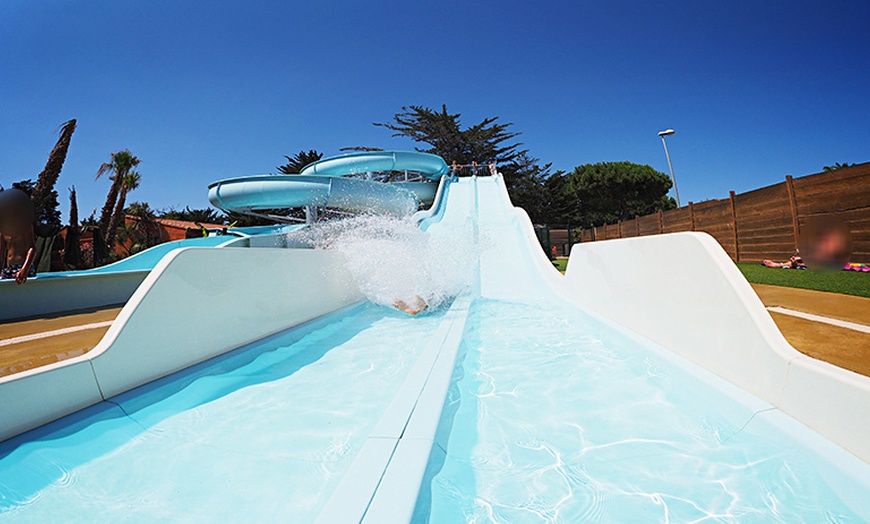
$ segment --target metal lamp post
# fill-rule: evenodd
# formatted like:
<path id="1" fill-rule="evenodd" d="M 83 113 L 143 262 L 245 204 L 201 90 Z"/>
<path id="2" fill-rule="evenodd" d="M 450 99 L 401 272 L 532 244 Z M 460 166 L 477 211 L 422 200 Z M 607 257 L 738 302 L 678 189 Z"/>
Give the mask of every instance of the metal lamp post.
<path id="1" fill-rule="evenodd" d="M 672 165 L 665 137 L 669 135 L 672 135 L 676 132 L 672 129 L 666 129 L 666 130 L 659 132 L 658 135 L 662 140 L 668 163 L 671 177 L 673 182 L 677 206 L 681 208 L 680 202 L 679 195 Z"/>

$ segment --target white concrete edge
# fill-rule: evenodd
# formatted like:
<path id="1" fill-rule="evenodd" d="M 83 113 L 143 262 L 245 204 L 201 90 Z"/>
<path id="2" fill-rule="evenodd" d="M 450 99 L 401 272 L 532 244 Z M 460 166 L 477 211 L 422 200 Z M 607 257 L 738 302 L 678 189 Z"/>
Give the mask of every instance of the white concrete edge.
<path id="1" fill-rule="evenodd" d="M 754 415 L 774 409 L 805 425 L 862 460 L 870 463 L 870 429 L 865 421 L 870 409 L 870 379 L 852 372 L 806 356 L 794 349 L 785 339 L 748 282 L 727 254 L 713 238 L 705 233 L 675 233 L 657 236 L 657 240 L 690 236 L 706 251 L 706 260 L 683 260 L 685 264 L 711 264 L 725 279 L 727 284 L 739 299 L 763 341 L 761 345 L 782 363 L 778 384 L 771 395 L 759 395 L 765 388 L 759 387 L 749 391 L 713 363 L 689 358 L 646 333 L 588 307 L 583 300 L 578 301 L 577 296 L 582 290 L 570 285 L 571 258 L 566 276 L 553 278 L 549 269 L 557 273 L 539 246 L 530 219 L 523 209 L 515 208 L 518 223 L 539 271 L 555 295 L 583 309 L 586 314 L 607 326 L 616 326 L 638 336 L 641 343 L 649 344 L 675 354 L 678 360 L 670 359 L 685 369 L 684 360 L 718 376 L 748 394 L 735 399 L 749 410 L 747 422 L 754 420 Z M 605 241 L 609 243 L 637 244 L 636 238 Z M 659 297 L 660 301 L 645 305 L 650 308 L 660 308 L 662 303 L 667 302 L 667 297 Z M 813 388 L 807 375 L 820 382 Z M 509 197 L 505 188 L 502 194 L 509 204 Z M 711 336 L 728 336 L 728 333 L 717 333 Z M 603 296 L 601 300 L 611 300 L 611 296 Z M 734 423 L 739 420 L 729 417 Z"/>
<path id="2" fill-rule="evenodd" d="M 88 353 L 53 364 L 0 378 L 0 442 L 146 383 L 257 340 L 359 302 L 363 298 L 349 276 L 341 274 L 336 253 L 324 251 L 276 249 L 217 249 L 209 247 L 189 247 L 172 251 L 157 264 L 132 296 L 98 345 Z M 189 282 L 206 270 L 191 269 L 191 263 L 213 260 L 216 265 L 227 259 L 238 267 L 248 267 L 242 262 L 268 261 L 272 270 L 296 259 L 294 271 L 284 271 L 283 285 L 273 285 L 268 272 L 264 277 L 269 283 L 262 283 L 234 304 L 210 298 L 210 281 L 195 283 L 200 292 L 197 305 L 184 304 L 189 290 L 179 283 Z M 267 319 L 237 336 L 221 337 L 221 330 L 231 329 L 235 324 L 225 322 L 214 325 L 214 307 L 236 307 L 243 311 L 250 309 L 249 317 L 258 315 L 266 303 L 280 311 L 267 310 Z M 293 285 L 305 291 L 320 289 L 315 304 L 294 304 Z M 235 293 L 239 286 L 245 286 L 248 277 L 239 277 L 229 283 L 227 293 Z M 177 291 L 176 299 L 153 301 L 148 297 L 157 290 L 165 297 Z M 206 333 L 190 332 L 189 325 L 212 325 Z M 164 322 L 163 329 L 154 330 L 153 318 L 161 318 Z M 173 350 L 178 344 L 189 349 L 181 354 Z M 130 336 L 125 335 L 131 326 L 137 333 Z M 146 313 L 138 312 L 146 304 Z M 287 272 L 295 274 L 292 282 Z M 294 279 L 303 273 L 307 277 Z M 120 344 L 119 337 L 127 337 Z"/>
<path id="3" fill-rule="evenodd" d="M 8 376 L 0 377 L 0 384 L 50 372 L 54 370 L 84 362 L 89 362 L 109 349 L 139 304 L 148 293 L 151 288 L 175 258 L 184 251 L 192 249 L 211 249 L 209 248 L 180 248 L 171 251 L 164 256 L 153 269 L 147 273 L 141 283 L 126 302 L 108 330 L 93 349 L 82 355 Z"/>
<path id="4" fill-rule="evenodd" d="M 691 236 L 702 245 L 709 258 L 705 260 L 685 260 L 685 264 L 706 264 L 714 266 L 727 281 L 749 315 L 753 324 L 764 342 L 757 350 L 766 351 L 781 362 L 784 372 L 776 381 L 779 385 L 775 394 L 759 394 L 760 388 L 750 392 L 791 418 L 803 424 L 864 461 L 870 463 L 870 439 L 865 438 L 870 429 L 866 415 L 870 410 L 870 378 L 852 372 L 806 356 L 796 350 L 786 341 L 752 288 L 715 239 L 704 233 L 688 232 L 643 237 L 667 241 L 667 237 Z M 649 335 L 620 319 L 590 309 L 581 300 L 580 305 L 594 317 L 603 318 L 648 339 Z M 743 389 L 740 383 L 712 362 L 689 358 L 696 364 Z M 650 308 L 659 308 L 668 303 L 668 297 L 660 296 L 655 303 L 645 304 Z M 572 248 L 566 280 L 570 282 L 572 273 L 575 244 Z M 638 239 L 631 238 L 604 241 L 596 243 L 632 243 Z M 569 285 L 566 292 L 559 293 L 570 297 L 583 291 Z M 653 337 L 652 341 L 672 351 L 666 341 L 660 341 Z M 732 333 L 725 332 L 710 334 L 716 337 L 729 337 Z M 613 297 L 600 297 L 609 300 Z"/>
<path id="5" fill-rule="evenodd" d="M 410 439 L 411 425 L 436 428 L 440 419 L 467 317 L 471 299 L 466 296 L 456 299 L 441 322 L 383 414 L 371 431 L 370 435 L 317 517 L 316 522 L 323 523 L 372 521 L 379 522 L 399 522 L 403 520 L 373 520 L 372 508 L 378 516 L 384 503 L 390 511 L 399 511 L 409 519 L 414 507 L 434 440 L 434 428 L 429 438 L 418 438 L 426 435 L 418 432 L 416 439 Z M 415 440 L 414 453 L 400 452 L 405 440 Z M 404 479 L 398 486 L 393 486 L 393 479 L 398 475 Z"/>
<path id="6" fill-rule="evenodd" d="M 36 277 L 19 286 L 10 281 L 0 282 L 0 321 L 23 319 L 61 312 L 103 307 L 124 303 L 147 276 L 148 270 L 137 270 L 112 273 L 79 274 L 67 276 Z"/>

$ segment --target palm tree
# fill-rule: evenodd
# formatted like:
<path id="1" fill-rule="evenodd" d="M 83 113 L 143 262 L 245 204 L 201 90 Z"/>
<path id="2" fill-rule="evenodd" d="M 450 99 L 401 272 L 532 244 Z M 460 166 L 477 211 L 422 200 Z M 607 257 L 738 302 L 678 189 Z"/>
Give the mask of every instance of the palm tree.
<path id="1" fill-rule="evenodd" d="M 103 164 L 99 168 L 96 176 L 97 180 L 102 175 L 110 172 L 114 174 L 110 178 L 113 183 L 109 190 L 106 201 L 102 209 L 98 226 L 101 233 L 107 241 L 108 246 L 113 245 L 107 240 L 110 232 L 109 226 L 116 203 L 124 181 L 124 177 L 134 169 L 141 161 L 127 149 L 111 153 L 111 161 Z M 110 233 L 114 238 L 114 232 Z"/>
<path id="2" fill-rule="evenodd" d="M 55 146 L 50 153 L 47 163 L 39 175 L 31 197 L 34 205 L 37 221 L 60 228 L 60 214 L 57 210 L 57 195 L 54 191 L 54 187 L 58 179 L 70 145 L 71 137 L 76 127 L 76 120 L 72 119 L 61 125 L 59 138 Z"/>
<path id="3" fill-rule="evenodd" d="M 125 213 L 124 209 L 128 192 L 138 188 L 141 178 L 140 174 L 135 171 L 130 171 L 123 176 L 118 198 L 111 217 L 108 228 L 105 234 L 106 243 L 111 249 L 114 245 L 115 235 L 118 229 L 124 221 L 125 217 Z"/>

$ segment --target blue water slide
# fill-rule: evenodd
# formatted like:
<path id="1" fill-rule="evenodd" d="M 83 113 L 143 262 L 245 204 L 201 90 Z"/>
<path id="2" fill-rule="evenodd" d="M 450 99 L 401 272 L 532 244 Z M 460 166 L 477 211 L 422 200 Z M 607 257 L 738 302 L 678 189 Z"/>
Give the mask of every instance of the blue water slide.
<path id="1" fill-rule="evenodd" d="M 209 187 L 209 200 L 211 204 L 225 211 L 245 212 L 308 206 L 330 207 L 356 212 L 371 212 L 403 216 L 417 209 L 417 199 L 411 191 L 394 184 L 387 184 L 352 178 L 327 176 L 283 175 L 258 175 L 224 180 L 212 183 Z"/>
<path id="2" fill-rule="evenodd" d="M 300 171 L 301 175 L 315 175 L 338 176 L 371 172 L 398 171 L 410 171 L 419 173 L 432 180 L 438 180 L 442 176 L 449 173 L 449 168 L 443 158 L 437 155 L 419 152 L 401 151 L 369 151 L 336 156 L 323 159 L 308 165 Z"/>
<path id="3" fill-rule="evenodd" d="M 212 183 L 209 187 L 209 201 L 215 206 L 225 211 L 248 212 L 272 209 L 309 206 L 330 207 L 356 212 L 371 212 L 404 216 L 417 208 L 418 203 L 429 204 L 434 200 L 437 187 L 434 181 L 449 173 L 449 167 L 440 156 L 418 152 L 396 151 L 376 151 L 355 153 L 322 159 L 305 167 L 299 175 L 260 175 L 228 179 Z M 384 171 L 409 171 L 417 173 L 433 181 L 407 181 L 384 183 L 351 177 L 347 175 Z"/>

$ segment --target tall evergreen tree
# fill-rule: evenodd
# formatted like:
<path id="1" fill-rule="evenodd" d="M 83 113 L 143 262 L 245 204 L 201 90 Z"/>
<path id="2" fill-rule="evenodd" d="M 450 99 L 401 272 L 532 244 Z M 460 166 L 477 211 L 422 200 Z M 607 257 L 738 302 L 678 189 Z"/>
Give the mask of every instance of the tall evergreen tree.
<path id="1" fill-rule="evenodd" d="M 393 136 L 409 138 L 416 142 L 429 145 L 417 150 L 438 155 L 445 159 L 448 163 L 469 164 L 476 162 L 480 164 L 495 162 L 503 175 L 513 203 L 527 211 L 534 222 L 540 222 L 544 215 L 546 198 L 544 184 L 550 175 L 551 164 L 541 166 L 538 159 L 531 156 L 528 151 L 519 149 L 521 143 L 515 140 L 521 133 L 510 130 L 512 123 L 499 123 L 499 117 L 488 117 L 476 124 L 462 129 L 460 113 L 450 113 L 444 104 L 439 112 L 424 106 L 403 106 L 402 111 L 394 115 L 393 122 L 373 124 L 394 131 Z"/>
<path id="2" fill-rule="evenodd" d="M 515 206 L 523 208 L 529 215 L 533 222 L 539 224 L 546 221 L 547 205 L 548 199 L 546 183 L 553 176 L 550 172 L 551 164 L 539 165 L 540 160 L 530 155 L 526 150 L 519 152 L 512 161 L 498 168 L 502 174 L 512 202 Z"/>
<path id="3" fill-rule="evenodd" d="M 75 268 L 79 267 L 81 263 L 80 239 L 81 233 L 79 222 L 76 192 L 75 186 L 69 188 L 70 198 L 69 223 L 65 240 L 63 261 L 68 267 Z"/>
<path id="4" fill-rule="evenodd" d="M 37 179 L 31 198 L 34 203 L 37 224 L 52 230 L 54 235 L 61 225 L 60 214 L 57 208 L 59 204 L 58 195 L 54 188 L 59 176 L 68 151 L 72 135 L 76 127 L 76 120 L 72 119 L 61 125 L 58 141 L 50 153 L 47 163 Z"/>
<path id="5" fill-rule="evenodd" d="M 281 174 L 297 174 L 305 167 L 310 164 L 319 160 L 323 157 L 323 153 L 312 149 L 306 152 L 304 150 L 297 153 L 292 157 L 284 155 L 288 162 L 287 163 L 276 168 Z"/>
<path id="6" fill-rule="evenodd" d="M 660 172 L 647 165 L 641 165 L 624 161 L 580 165 L 567 175 L 569 188 L 579 204 L 579 225 L 587 227 L 600 225 L 651 213 L 658 210 L 666 210 L 676 207 L 674 200 L 666 195 L 673 184 L 668 175 Z"/>
<path id="7" fill-rule="evenodd" d="M 427 107 L 411 105 L 402 107 L 402 112 L 395 114 L 393 123 L 374 123 L 375 126 L 384 127 L 394 132 L 393 136 L 410 138 L 416 142 L 426 144 L 429 148 L 418 148 L 419 151 L 439 155 L 449 163 L 454 161 L 460 164 L 495 162 L 505 164 L 514 161 L 520 153 L 517 149 L 520 143 L 511 141 L 521 133 L 508 131 L 512 123 L 498 124 L 499 117 L 489 117 L 470 127 L 461 129 L 460 113 L 451 114 L 447 110 L 446 105 L 442 105 L 441 112 L 435 111 Z"/>

